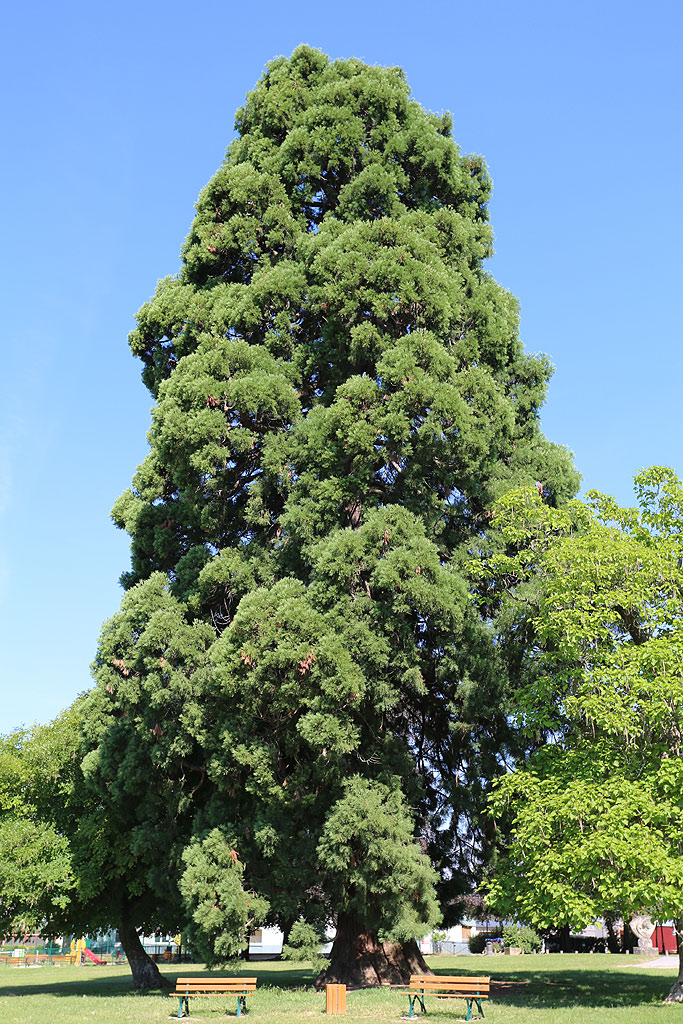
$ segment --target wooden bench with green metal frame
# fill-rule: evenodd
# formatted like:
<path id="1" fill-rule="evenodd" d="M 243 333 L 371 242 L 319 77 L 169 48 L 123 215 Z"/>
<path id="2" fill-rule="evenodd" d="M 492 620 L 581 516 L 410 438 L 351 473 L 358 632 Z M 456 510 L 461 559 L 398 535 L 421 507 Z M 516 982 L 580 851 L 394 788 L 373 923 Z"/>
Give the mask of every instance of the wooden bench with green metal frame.
<path id="1" fill-rule="evenodd" d="M 415 1004 L 419 1002 L 423 1013 L 427 1013 L 424 1002 L 425 996 L 440 998 L 461 998 L 466 1001 L 467 1011 L 466 1020 L 478 1019 L 472 1017 L 473 1003 L 477 1006 L 480 1018 L 485 1017 L 480 1000 L 489 998 L 490 990 L 490 976 L 411 975 L 409 994 L 409 1018 L 414 1016 Z"/>
<path id="2" fill-rule="evenodd" d="M 170 994 L 179 999 L 179 1005 L 177 1017 L 189 1016 L 189 997 L 200 997 L 237 996 L 237 1013 L 238 1017 L 247 1011 L 246 997 L 255 993 L 257 977 L 210 978 L 202 977 L 177 978 L 175 993 Z M 183 1002 L 186 1007 L 183 1015 Z"/>

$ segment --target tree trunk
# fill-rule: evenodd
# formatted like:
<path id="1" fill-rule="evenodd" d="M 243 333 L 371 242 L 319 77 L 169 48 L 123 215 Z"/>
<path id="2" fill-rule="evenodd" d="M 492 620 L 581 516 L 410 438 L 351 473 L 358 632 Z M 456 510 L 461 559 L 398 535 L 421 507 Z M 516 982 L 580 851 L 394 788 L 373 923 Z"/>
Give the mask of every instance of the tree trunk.
<path id="1" fill-rule="evenodd" d="M 337 923 L 337 932 L 332 948 L 330 962 L 316 980 L 316 989 L 331 983 L 344 984 L 349 988 L 356 988 L 386 985 L 408 984 L 412 973 L 432 974 L 414 940 L 402 944 L 379 941 L 376 931 L 368 929 L 357 915 L 340 914 Z"/>
<path id="2" fill-rule="evenodd" d="M 679 918 L 674 921 L 676 936 L 679 965 L 678 976 L 663 1003 L 670 1003 L 683 1002 L 683 918 Z"/>
<path id="3" fill-rule="evenodd" d="M 132 989 L 137 990 L 171 988 L 173 984 L 161 975 L 157 966 L 144 950 L 137 931 L 134 927 L 127 924 L 120 924 L 118 930 L 120 940 L 132 973 Z"/>
<path id="4" fill-rule="evenodd" d="M 559 933 L 560 948 L 563 953 L 566 953 L 570 952 L 570 930 L 569 925 L 565 925 L 560 928 Z"/>
<path id="5" fill-rule="evenodd" d="M 605 921 L 607 933 L 607 943 L 609 952 L 615 954 L 619 954 L 623 952 L 622 945 L 618 934 L 615 929 L 615 921 L 613 917 L 609 915 L 605 915 Z"/>

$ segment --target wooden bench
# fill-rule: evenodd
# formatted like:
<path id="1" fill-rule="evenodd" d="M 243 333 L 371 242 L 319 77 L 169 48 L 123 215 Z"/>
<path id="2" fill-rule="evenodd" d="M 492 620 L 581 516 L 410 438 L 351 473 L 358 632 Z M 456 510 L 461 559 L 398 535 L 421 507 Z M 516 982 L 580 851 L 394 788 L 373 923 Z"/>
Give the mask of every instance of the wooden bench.
<path id="1" fill-rule="evenodd" d="M 189 997 L 229 996 L 237 996 L 237 1017 L 247 1010 L 246 997 L 256 991 L 257 977 L 241 978 L 211 978 L 193 977 L 177 979 L 175 992 L 170 994 L 179 999 L 178 1018 L 189 1015 Z M 183 1002 L 186 1007 L 183 1015 Z"/>
<path id="2" fill-rule="evenodd" d="M 409 993 L 409 1017 L 413 1017 L 416 1002 L 420 1004 L 423 1013 L 427 1013 L 424 1002 L 425 996 L 433 996 L 437 998 L 461 998 L 466 1001 L 467 1011 L 466 1020 L 477 1019 L 472 1017 L 473 1003 L 477 1006 L 480 1018 L 485 1017 L 480 1000 L 489 998 L 490 990 L 490 976 L 411 975 Z"/>

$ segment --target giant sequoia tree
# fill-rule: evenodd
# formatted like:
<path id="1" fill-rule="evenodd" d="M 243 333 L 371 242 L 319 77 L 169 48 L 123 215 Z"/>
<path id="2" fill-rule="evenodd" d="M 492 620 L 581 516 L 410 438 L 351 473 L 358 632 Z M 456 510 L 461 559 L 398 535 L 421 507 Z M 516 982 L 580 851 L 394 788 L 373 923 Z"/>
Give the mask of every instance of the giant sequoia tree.
<path id="1" fill-rule="evenodd" d="M 486 534 L 489 504 L 510 486 L 537 482 L 552 505 L 573 493 L 577 480 L 567 453 L 543 439 L 536 419 L 550 371 L 547 361 L 527 356 L 519 343 L 517 302 L 483 270 L 492 245 L 486 206 L 491 185 L 481 158 L 461 155 L 451 136 L 450 117 L 430 115 L 411 99 L 402 71 L 328 59 L 305 46 L 272 63 L 236 117 L 237 139 L 200 197 L 178 276 L 166 279 L 141 311 L 130 342 L 155 401 L 149 455 L 113 511 L 133 540 L 122 611 L 105 627 L 98 654 L 88 737 L 89 782 L 139 818 L 139 834 L 156 822 L 170 852 L 167 879 L 228 853 L 238 865 L 244 907 L 252 889 L 286 931 L 300 916 L 315 922 L 335 917 L 338 931 L 326 979 L 365 984 L 400 979 L 420 958 L 413 939 L 436 921 L 435 880 L 445 910 L 465 887 L 487 840 L 474 814 L 510 739 L 502 702 L 505 684 L 485 624 L 471 603 L 462 567 Z M 152 891 L 160 867 L 154 857 L 139 890 Z M 205 941 L 221 946 L 217 924 Z"/>

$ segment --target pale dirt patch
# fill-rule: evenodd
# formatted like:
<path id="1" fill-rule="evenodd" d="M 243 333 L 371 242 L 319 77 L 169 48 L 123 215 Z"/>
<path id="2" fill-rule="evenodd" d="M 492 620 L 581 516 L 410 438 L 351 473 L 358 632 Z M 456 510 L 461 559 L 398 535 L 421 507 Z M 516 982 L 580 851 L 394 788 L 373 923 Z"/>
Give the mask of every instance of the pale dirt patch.
<path id="1" fill-rule="evenodd" d="M 678 970 L 679 963 L 677 955 L 664 955 L 656 958 L 638 961 L 631 964 L 623 964 L 619 966 L 636 966 L 640 968 L 671 969 Z"/>

